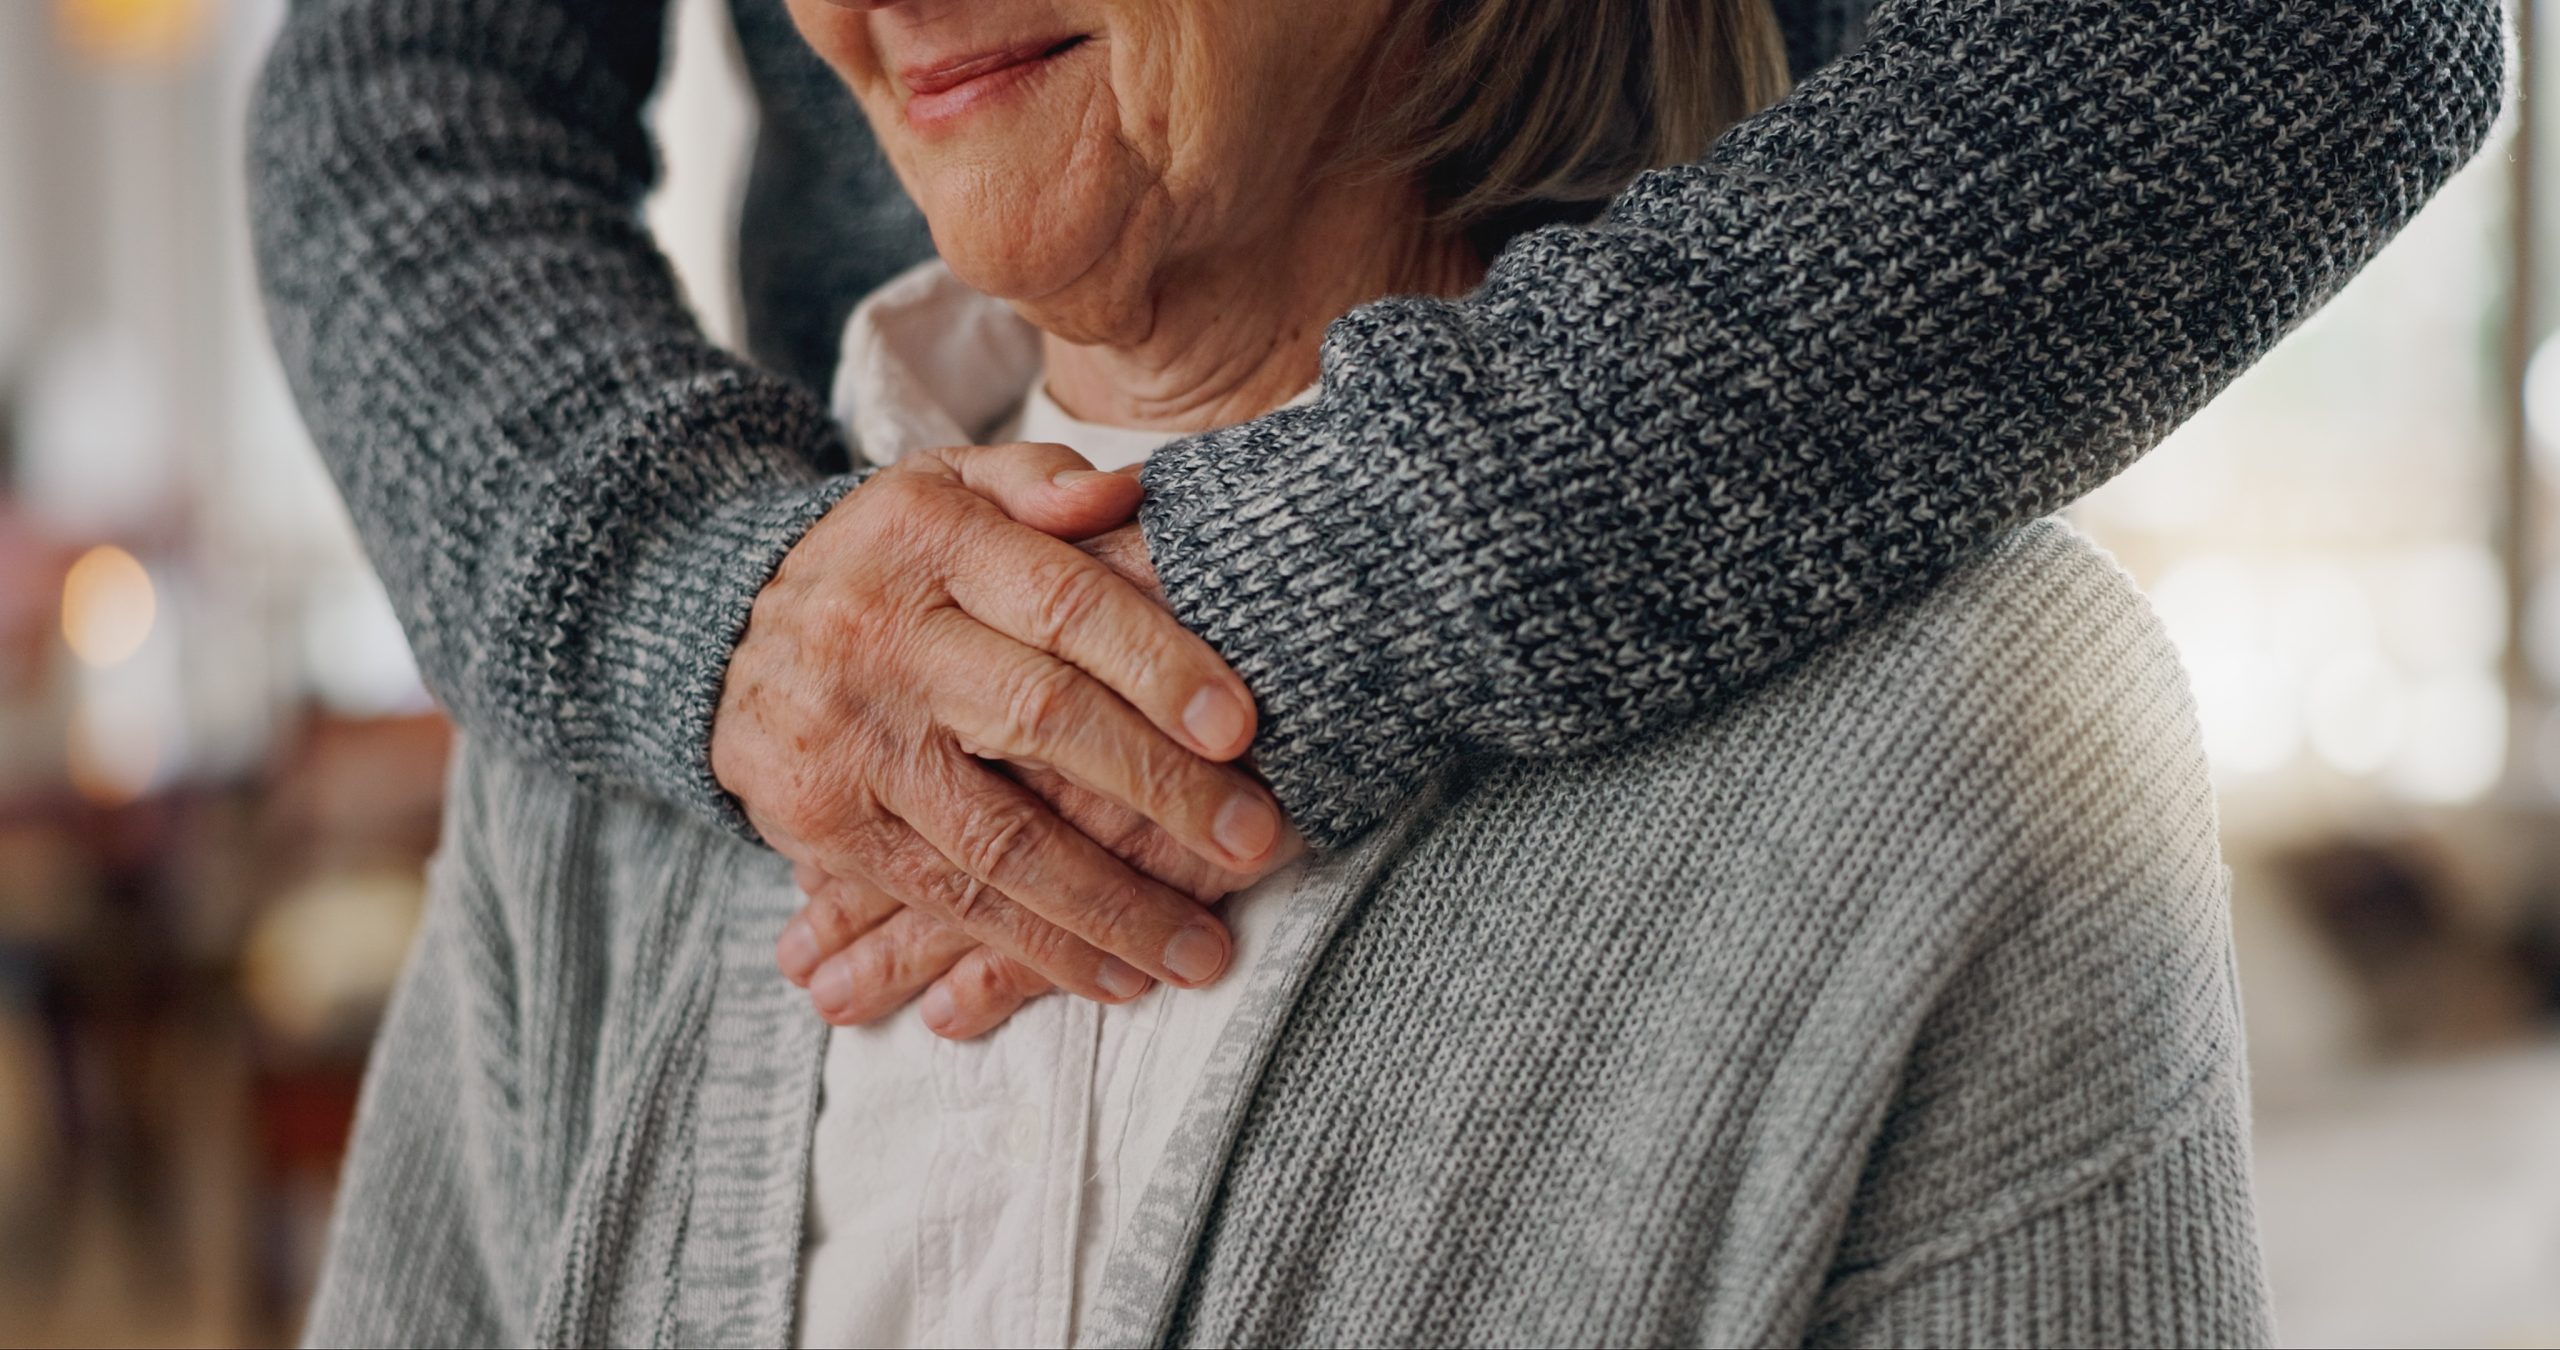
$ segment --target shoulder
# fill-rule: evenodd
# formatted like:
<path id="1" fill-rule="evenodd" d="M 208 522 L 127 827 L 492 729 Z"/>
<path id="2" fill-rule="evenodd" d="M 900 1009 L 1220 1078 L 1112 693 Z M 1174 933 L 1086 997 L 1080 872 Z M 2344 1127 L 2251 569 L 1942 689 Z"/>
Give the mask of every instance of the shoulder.
<path id="1" fill-rule="evenodd" d="M 2122 568 L 2081 534 L 2054 521 L 2013 531 L 1982 555 L 1761 687 L 1677 733 L 1539 779 L 1529 829 L 1623 837 L 1611 856 L 1649 857 L 1678 840 L 1677 857 L 1715 859 L 1690 879 L 1712 924 L 1737 888 L 1762 875 L 1794 914 L 1835 916 L 1893 939 L 1883 961 L 1913 1020 L 1917 1071 L 1960 1064 L 1936 1099 L 1997 1115 L 2057 1110 L 2079 1122 L 2040 1141 L 2064 1153 L 2161 1109 L 2200 1077 L 2236 1064 L 2236 1013 L 2215 805 L 2186 677 L 2164 627 Z"/>
<path id="2" fill-rule="evenodd" d="M 2065 854 L 2125 856 L 2176 832 L 2182 853 L 2211 852 L 2212 800 L 2187 680 L 2162 624 L 2123 570 L 2086 538 L 2058 521 L 2028 525 L 1756 685 L 1670 729 L 1565 761 L 1504 760 L 1466 790 L 1511 797 L 1544 827 L 1570 832 L 1602 822 L 1665 833 L 1746 832 L 1772 852 L 1825 853 L 1926 839 L 1928 850 L 1904 850 L 1895 876 L 1922 890 L 1981 890 L 2046 872 Z"/>
<path id="3" fill-rule="evenodd" d="M 1789 990 L 1788 1044 L 1854 1045 L 1877 1111 L 1840 1258 L 1851 1265 L 1899 1261 L 1920 1241 L 1943 1251 L 2115 1175 L 2169 1141 L 2234 1119 L 2242 1099 L 2238 1013 L 2213 801 L 2185 677 L 2162 625 L 2121 568 L 2067 525 L 2033 523 L 1764 684 L 1672 733 L 1560 764 L 1507 762 L 1461 782 L 1410 869 L 1468 897 L 1500 896 L 1507 916 L 1560 889 L 1577 895 L 1577 915 L 1746 972 L 1757 988 Z M 1701 983 L 1682 971 L 1675 998 L 1695 999 Z"/>
<path id="4" fill-rule="evenodd" d="M 2163 625 L 2126 573 L 2091 541 L 2061 522 L 2039 521 L 2014 531 L 1928 587 L 1883 608 L 1861 627 L 1675 733 L 1653 739 L 1606 766 L 1640 793 L 1651 779 L 1712 775 L 1728 789 L 1791 805 L 1765 818 L 1795 846 L 1840 833 L 1883 831 L 1930 840 L 1936 883 L 1981 888 L 2048 873 L 2071 855 L 2123 858 L 2142 851 L 2211 855 L 2213 803 L 2187 678 Z"/>
<path id="5" fill-rule="evenodd" d="M 1830 795 L 1853 783 L 1859 816 L 1826 820 L 1829 830 L 1880 833 L 1900 849 L 1878 890 L 1958 915 L 1948 968 L 1981 967 L 1950 978 L 1950 1007 L 1992 990 L 2017 1000 L 2008 1013 L 2047 1008 L 2056 1033 L 2103 1003 L 2114 1021 L 2175 1039 L 2218 1017 L 2229 947 L 2216 805 L 2187 676 L 2162 622 L 2115 561 L 2068 525 L 2032 523 L 1785 680 L 1739 720 L 1828 764 L 1803 791 Z"/>
<path id="6" fill-rule="evenodd" d="M 2073 821 L 2092 827 L 2130 812 L 2148 815 L 2172 806 L 2209 831 L 2211 794 L 2188 677 L 2162 622 L 2121 566 L 2084 536 L 2059 521 L 2040 521 L 2013 532 L 1930 590 L 1881 615 L 1869 630 L 1808 665 L 1806 684 L 1877 707 L 1909 728 L 1898 751 L 1911 777 L 1953 790 L 1988 822 L 2015 829 Z"/>
<path id="7" fill-rule="evenodd" d="M 1798 674 L 1798 697 L 1854 691 L 1927 729 L 1907 754 L 1943 756 L 1962 764 L 2008 761 L 2001 779 L 2026 788 L 2131 754 L 2167 756 L 2203 768 L 2188 681 L 2162 623 L 2126 573 L 2103 551 L 2067 524 L 2045 519 L 2005 535 L 1984 554 L 1903 603 L 1886 609 L 1862 632 L 1809 660 Z"/>
<path id="8" fill-rule="evenodd" d="M 2127 969 L 2215 959 L 2196 939 L 2219 921 L 2222 887 L 2214 801 L 2186 678 L 2163 626 L 2120 566 L 2069 526 L 2042 521 L 2008 534 L 1983 554 L 1748 692 L 1670 732 L 1562 763 L 1502 762 L 1457 785 L 1460 816 L 1507 822 L 1487 837 L 1581 851 L 1674 869 L 1656 880 L 1716 902 L 1752 876 L 1808 905 L 1908 926 L 1926 941 L 1901 960 L 1949 970 L 1990 944 L 2012 951 L 2074 941 Z"/>

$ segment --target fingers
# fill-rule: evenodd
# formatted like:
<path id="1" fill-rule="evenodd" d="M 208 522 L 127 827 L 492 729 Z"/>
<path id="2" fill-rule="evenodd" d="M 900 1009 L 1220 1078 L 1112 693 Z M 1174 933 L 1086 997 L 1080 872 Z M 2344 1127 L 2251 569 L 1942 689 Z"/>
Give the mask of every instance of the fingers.
<path id="1" fill-rule="evenodd" d="M 1010 758 L 1057 764 L 1063 777 L 1107 787 L 1106 797 L 1174 818 L 1166 833 L 1224 864 L 1271 851 L 1277 810 L 1243 774 L 1212 761 L 1241 752 L 1251 733 L 1251 706 L 1233 672 L 1128 583 L 1069 544 L 1013 520 L 973 484 L 1019 508 L 1058 490 L 1116 503 L 1092 523 L 1126 517 L 1132 483 L 1118 476 L 1077 477 L 1071 453 L 1052 449 L 988 456 L 964 450 L 883 471 L 812 527 L 757 598 L 746 635 L 730 659 L 712 737 L 713 772 L 771 844 L 803 863 L 797 878 L 825 900 L 777 944 L 776 959 L 797 979 L 815 979 L 835 941 L 851 945 L 889 921 L 876 899 L 842 900 L 842 878 L 860 877 L 892 900 L 940 919 L 1071 993 L 1107 1002 L 1136 996 L 1152 977 L 1190 986 L 1216 979 L 1232 952 L 1224 927 L 1187 898 L 1131 869 L 1020 787 L 956 749 L 970 739 Z M 916 938 L 890 958 L 885 987 L 912 988 L 945 952 Z M 959 594 L 972 587 L 979 602 L 1067 656 L 1063 661 L 986 625 Z M 977 710 L 969 727 L 942 716 L 937 700 Z M 1073 663 L 1081 659 L 1113 673 L 1128 692 Z M 983 690 L 971 699 L 945 693 L 968 685 Z"/>
<path id="2" fill-rule="evenodd" d="M 921 911 L 903 909 L 824 961 L 816 970 L 807 987 L 814 1008 L 825 1021 L 838 1026 L 867 1025 L 902 1009 L 970 952 L 984 949 L 978 940 Z"/>
<path id="3" fill-rule="evenodd" d="M 1225 967 L 1231 945 L 1223 926 L 1191 901 L 1131 872 L 1006 779 L 953 753 L 930 800 L 904 803 L 897 819 L 869 826 L 870 839 L 847 842 L 843 854 L 865 858 L 871 881 L 895 898 L 1015 958 L 1064 989 L 1098 1002 L 1118 1003 L 1144 992 L 1152 976 L 1190 987 L 1208 983 Z"/>
<path id="4" fill-rule="evenodd" d="M 957 1039 L 973 1038 L 1001 1025 L 1030 998 L 1054 990 L 1050 982 L 927 914 L 903 908 L 883 891 L 857 880 L 827 881 L 825 899 L 813 899 L 784 931 L 786 946 L 796 930 L 813 949 L 823 944 L 823 954 L 793 981 L 808 991 L 813 1008 L 823 1020 L 840 1027 L 879 1022 L 926 992 L 919 1016 L 935 1034 Z M 839 915 L 874 915 L 885 916 L 848 937 Z"/>
<path id="5" fill-rule="evenodd" d="M 1066 446 L 1046 443 L 1019 443 L 997 446 L 963 446 L 932 452 L 932 456 L 951 468 L 968 488 L 989 499 L 1016 522 L 1060 539 L 1077 541 L 1112 529 L 1131 519 L 1143 493 L 1134 475 L 1099 473 L 1083 456 Z"/>
<path id="6" fill-rule="evenodd" d="M 1079 542 L 1079 547 L 1118 576 L 1127 581 L 1160 606 L 1165 605 L 1160 579 L 1155 571 L 1140 528 L 1132 522 Z"/>
<path id="7" fill-rule="evenodd" d="M 788 981 L 802 988 L 812 988 L 812 980 L 824 962 L 905 909 L 898 901 L 879 889 L 854 881 L 837 881 L 807 864 L 794 864 L 795 883 L 809 899 L 783 929 L 776 942 L 776 963 Z"/>
<path id="8" fill-rule="evenodd" d="M 918 1013 L 932 1032 L 949 1039 L 964 1040 L 988 1033 L 1011 1018 L 1028 1001 L 1052 990 L 1050 985 L 1034 973 L 983 947 L 970 951 L 924 995 Z"/>
<path id="9" fill-rule="evenodd" d="M 832 879 L 806 862 L 794 864 L 795 883 L 813 898 L 785 929 L 778 950 L 786 976 L 810 993 L 813 1010 L 837 1026 L 868 1025 L 888 1017 L 926 994 L 918 1014 L 936 1034 L 964 1039 L 984 1034 L 1007 1020 L 1030 999 L 1053 989 L 1048 981 L 928 914 L 905 909 L 884 890 L 858 878 Z M 1146 874 L 1205 903 L 1259 879 L 1205 865 L 1151 823 L 1051 772 L 1013 772 L 1067 821 Z"/>
<path id="10" fill-rule="evenodd" d="M 927 848 L 903 841 L 862 851 L 890 856 L 888 870 L 873 869 L 872 878 L 894 894 L 1009 954 L 1069 992 L 1114 1003 L 1134 996 L 1145 987 L 1139 972 L 1189 988 L 1208 983 L 1225 967 L 1231 947 L 1225 927 L 1197 903 L 1130 869 L 1013 780 L 955 751 L 914 768 L 890 806 Z"/>
<path id="11" fill-rule="evenodd" d="M 1255 709 L 1242 681 L 1208 645 L 1136 587 L 1084 551 L 1028 530 L 985 535 L 977 547 L 955 551 L 944 582 L 952 599 L 983 625 L 1085 672 L 1122 698 L 1162 731 L 1208 759 L 1229 760 L 1243 753 L 1255 730 Z"/>
<path id="12" fill-rule="evenodd" d="M 1121 803 L 1102 796 L 1052 769 L 1009 763 L 1005 771 L 1051 806 L 1065 822 L 1086 834 L 1132 868 L 1204 904 L 1211 904 L 1262 879 L 1304 853 L 1304 842 L 1292 829 L 1262 865 L 1244 871 L 1231 868 L 1219 861 L 1202 858 L 1152 822 Z"/>
<path id="13" fill-rule="evenodd" d="M 1076 669 L 952 615 L 938 639 L 957 667 L 971 671 L 975 678 L 938 681 L 930 691 L 936 717 L 979 754 L 1046 767 L 1150 820 L 1206 861 L 1241 873 L 1262 867 L 1288 839 L 1285 817 L 1264 789 L 1243 771 L 1205 760 L 1168 738 L 1104 687 Z"/>

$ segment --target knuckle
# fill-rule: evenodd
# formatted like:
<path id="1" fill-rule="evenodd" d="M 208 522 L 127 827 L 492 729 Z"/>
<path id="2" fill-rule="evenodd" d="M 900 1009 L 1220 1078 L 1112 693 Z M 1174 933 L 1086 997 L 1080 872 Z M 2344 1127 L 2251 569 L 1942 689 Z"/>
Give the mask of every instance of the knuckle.
<path id="1" fill-rule="evenodd" d="M 1127 693 L 1138 694 L 1172 685 L 1174 676 L 1180 673 L 1182 649 L 1176 637 L 1165 630 L 1175 622 L 1169 613 L 1164 613 L 1163 622 L 1142 624 L 1120 644 L 1118 656 L 1122 678 L 1128 681 Z"/>
<path id="2" fill-rule="evenodd" d="M 943 896 L 945 906 L 953 922 L 966 927 L 979 927 L 991 922 L 997 909 L 997 893 L 993 887 L 976 876 L 961 874 L 953 877 Z"/>
<path id="3" fill-rule="evenodd" d="M 1011 992 L 1012 985 L 1009 962 L 989 952 L 981 959 L 974 961 L 964 986 L 968 1002 L 980 1011 L 990 1011 L 1002 1006 Z"/>
<path id="4" fill-rule="evenodd" d="M 1136 807 L 1152 822 L 1177 827 L 1200 813 L 1194 804 L 1219 801 L 1218 784 L 1202 780 L 1197 760 L 1186 750 L 1156 735 L 1143 735 L 1128 750 Z"/>
<path id="5" fill-rule="evenodd" d="M 901 458 L 872 476 L 857 493 L 869 493 L 870 504 L 874 507 L 873 524 L 886 528 L 896 513 L 929 497 L 938 475 L 930 456 L 909 456 Z"/>
<path id="6" fill-rule="evenodd" d="M 882 937 L 875 937 L 847 949 L 844 958 L 858 999 L 878 997 L 893 992 L 903 968 L 901 944 Z"/>
<path id="7" fill-rule="evenodd" d="M 829 952 L 841 949 L 851 942 L 855 936 L 853 920 L 849 914 L 840 887 L 829 891 L 827 895 L 804 907 L 803 913 L 820 948 Z"/>
<path id="8" fill-rule="evenodd" d="M 1063 817 L 1074 804 L 1076 789 L 1073 783 L 1053 768 L 1033 762 L 1015 760 L 1008 765 L 1012 777 Z"/>
<path id="9" fill-rule="evenodd" d="M 1117 952 L 1131 952 L 1154 945 L 1146 941 L 1148 930 L 1156 926 L 1156 915 L 1141 888 L 1131 882 L 1113 884 L 1093 898 L 1083 911 L 1083 920 L 1088 941 L 1105 950 Z"/>
<path id="10" fill-rule="evenodd" d="M 885 607 L 872 598 L 845 592 L 831 592 L 808 602 L 814 609 L 832 655 L 867 656 L 882 649 Z"/>
<path id="11" fill-rule="evenodd" d="M 893 489 L 875 502 L 876 509 L 866 523 L 871 535 L 866 542 L 873 557 L 907 559 L 937 556 L 963 521 L 962 505 L 945 476 L 904 467 L 875 477 L 873 485 L 887 484 Z"/>
<path id="12" fill-rule="evenodd" d="M 811 781 L 807 791 L 794 792 L 793 819 L 786 821 L 794 833 L 816 846 L 832 871 L 850 871 L 878 877 L 896 875 L 890 864 L 896 854 L 896 821 L 880 810 L 876 801 L 858 786 L 838 781 L 841 769 L 807 763 L 794 771 Z"/>
<path id="13" fill-rule="evenodd" d="M 1040 924 L 1032 927 L 1016 944 L 1020 961 L 1033 968 L 1054 973 L 1066 972 L 1079 946 L 1078 940 L 1071 934 L 1052 925 Z M 991 969 L 998 964 L 995 960 L 982 963 Z"/>
<path id="14" fill-rule="evenodd" d="M 1013 742 L 1009 749 L 1027 753 L 1053 745 L 1071 729 L 1078 710 L 1082 675 L 1071 666 L 1043 661 L 1015 681 L 1005 703 L 1005 729 Z"/>
<path id="15" fill-rule="evenodd" d="M 1043 561 L 1034 566 L 1028 579 L 1034 595 L 1032 620 L 1038 645 L 1054 651 L 1065 642 L 1069 635 L 1090 625 L 1100 614 L 1105 603 L 1109 575 L 1080 556 Z"/>

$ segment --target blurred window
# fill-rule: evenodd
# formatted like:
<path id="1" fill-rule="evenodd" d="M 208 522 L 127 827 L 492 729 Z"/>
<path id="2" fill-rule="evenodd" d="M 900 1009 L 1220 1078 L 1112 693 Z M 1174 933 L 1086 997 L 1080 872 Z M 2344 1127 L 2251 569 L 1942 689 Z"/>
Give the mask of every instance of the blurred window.
<path id="1" fill-rule="evenodd" d="M 2560 679 L 2560 583 L 2547 548 L 2551 484 L 2560 465 L 2560 345 L 2535 358 L 2540 306 L 2512 312 L 2519 279 L 2550 275 L 2560 235 L 2537 226 L 2535 137 L 2510 115 L 2483 154 L 2336 300 L 2141 464 L 2076 507 L 2074 517 L 2123 561 L 2149 592 L 2190 667 L 2208 752 L 2237 826 L 2285 830 L 2333 822 L 2383 804 L 2453 805 L 2502 796 L 2544 801 L 2560 789 L 2560 725 L 2549 708 Z M 2543 449 L 2538 475 L 2522 449 L 2529 432 Z"/>

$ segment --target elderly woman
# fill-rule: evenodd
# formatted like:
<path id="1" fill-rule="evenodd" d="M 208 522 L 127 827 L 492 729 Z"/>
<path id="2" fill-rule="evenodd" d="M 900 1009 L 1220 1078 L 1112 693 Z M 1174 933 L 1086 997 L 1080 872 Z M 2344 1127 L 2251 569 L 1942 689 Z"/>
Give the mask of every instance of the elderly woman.
<path id="1" fill-rule="evenodd" d="M 2225 1342 L 2267 1335 L 2248 1195 L 2238 1028 L 2211 805 L 2175 659 L 2123 576 L 2061 526 L 2040 525 L 1737 703 L 1600 757 L 1469 761 L 1438 775 L 1353 848 L 1297 860 L 1278 824 L 1200 841 L 1204 893 L 1269 873 L 1228 900 L 1203 981 L 1165 935 L 1167 989 L 1096 954 L 1088 999 L 1043 998 L 976 1040 L 941 1038 L 913 1017 L 829 1031 L 771 974 L 772 941 L 799 895 L 784 860 L 661 801 L 609 792 L 465 741 L 427 924 L 376 1054 L 310 1339 L 320 1343 Z M 1517 230 L 1583 214 L 1641 168 L 1686 157 L 1780 82 L 1760 0 L 1309 0 L 803 4 L 800 24 L 860 100 L 945 256 L 879 290 L 851 319 L 838 388 L 857 444 L 884 467 L 834 509 L 858 530 L 933 529 L 983 513 L 1108 525 L 1124 467 L 1178 436 L 1283 409 L 1317 382 L 1326 324 L 1380 296 L 1465 293 Z M 1075 810 L 1081 788 L 1026 762 L 998 708 L 967 747 Z M 1515 313 L 1518 324 L 1643 324 L 1599 294 L 1580 310 Z M 1065 543 L 986 565 L 1101 568 Z M 880 604 L 966 605 L 924 587 Z M 1124 705 L 1090 718 L 1180 720 Z"/>

